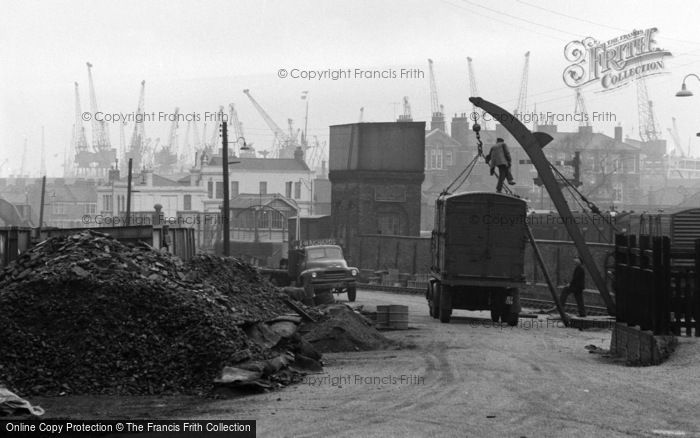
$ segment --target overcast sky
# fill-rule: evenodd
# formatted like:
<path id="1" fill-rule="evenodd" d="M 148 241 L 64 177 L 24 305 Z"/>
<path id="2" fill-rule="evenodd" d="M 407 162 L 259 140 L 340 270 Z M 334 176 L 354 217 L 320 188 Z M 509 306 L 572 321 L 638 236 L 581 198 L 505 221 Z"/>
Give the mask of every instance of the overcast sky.
<path id="1" fill-rule="evenodd" d="M 41 126 L 45 127 L 48 175 L 61 176 L 63 151 L 69 145 L 75 115 L 73 82 L 80 82 L 82 111 L 90 110 L 86 61 L 92 62 L 99 110 L 106 112 L 134 112 L 141 80 L 146 80 L 146 111 L 171 112 L 177 105 L 182 113 L 214 111 L 221 105 L 236 104 L 248 141 L 265 150 L 274 137 L 242 91 L 246 87 L 283 129 L 289 117 L 302 127 L 304 112 L 301 91 L 310 91 L 309 134 L 327 140 L 329 125 L 357 122 L 360 107 L 365 107 L 365 121 L 391 121 L 397 116 L 403 95 L 410 98 L 414 120 L 428 120 L 430 109 L 427 57 L 434 59 L 440 100 L 448 115 L 470 111 L 466 56 L 472 56 L 481 96 L 511 109 L 516 105 L 525 51 L 531 51 L 527 107 L 540 111 L 573 112 L 575 93 L 562 82 L 562 71 L 568 64 L 562 51 L 568 42 L 590 36 L 603 41 L 637 29 L 658 27 L 657 44 L 675 55 L 665 63 L 668 74 L 647 79 L 650 97 L 654 102 L 658 124 L 664 135 L 676 116 L 684 148 L 691 137 L 695 154 L 700 156 L 700 140 L 694 136 L 700 129 L 700 81 L 689 79 L 688 86 L 697 96 L 682 99 L 674 97 L 685 74 L 700 71 L 700 36 L 697 31 L 700 2 L 687 1 L 575 1 L 507 0 L 489 3 L 468 0 L 334 1 L 11 1 L 3 0 L 0 30 L 0 162 L 9 159 L 0 171 L 3 177 L 18 170 L 25 136 L 29 147 L 27 167 L 32 176 L 38 175 Z M 611 111 L 628 135 L 638 139 L 636 87 L 630 86 L 611 93 L 597 93 L 599 86 L 584 90 L 588 111 Z M 426 74 L 423 79 L 377 79 L 305 80 L 278 77 L 278 69 L 396 69 L 419 68 Z M 146 135 L 166 141 L 169 123 L 146 124 Z M 611 135 L 616 122 L 596 123 L 594 129 Z M 119 146 L 119 129 L 110 125 L 112 145 Z"/>

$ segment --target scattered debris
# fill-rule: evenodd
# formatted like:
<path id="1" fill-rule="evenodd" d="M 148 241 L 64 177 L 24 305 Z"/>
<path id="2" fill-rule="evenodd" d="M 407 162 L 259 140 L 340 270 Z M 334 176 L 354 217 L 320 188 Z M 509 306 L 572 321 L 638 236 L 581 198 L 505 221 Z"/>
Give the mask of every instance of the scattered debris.
<path id="1" fill-rule="evenodd" d="M 15 417 L 16 416 L 29 415 L 40 416 L 44 414 L 44 410 L 40 407 L 31 405 L 31 403 L 21 398 L 12 392 L 1 386 L 0 387 L 0 417 L 9 416 Z"/>

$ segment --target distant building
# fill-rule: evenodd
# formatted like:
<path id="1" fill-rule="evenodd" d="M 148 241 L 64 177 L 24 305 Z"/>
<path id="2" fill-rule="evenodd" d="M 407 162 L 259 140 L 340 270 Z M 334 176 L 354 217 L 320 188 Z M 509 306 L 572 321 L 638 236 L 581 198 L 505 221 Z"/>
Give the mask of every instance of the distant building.
<path id="1" fill-rule="evenodd" d="M 132 177 L 131 212 L 135 215 L 153 212 L 156 204 L 162 205 L 161 214 L 169 222 L 173 222 L 180 212 L 187 211 L 204 211 L 204 202 L 206 195 L 206 190 L 202 187 L 190 183 L 189 178 L 174 180 L 144 170 Z M 127 186 L 127 176 L 120 177 L 118 171 L 112 171 L 109 182 L 97 188 L 97 210 L 103 217 L 123 217 L 126 212 Z"/>
<path id="2" fill-rule="evenodd" d="M 292 200 L 291 202 L 297 204 L 303 215 L 307 216 L 313 213 L 312 203 L 314 186 L 313 172 L 309 169 L 303 159 L 303 153 L 298 149 L 296 158 L 268 159 L 264 158 L 230 158 L 234 163 L 230 164 L 229 171 L 229 177 L 230 185 L 229 192 L 231 200 L 240 194 L 256 194 L 262 196 L 276 194 Z M 199 168 L 192 171 L 190 178 L 194 178 L 206 191 L 204 202 L 204 211 L 220 211 L 223 198 L 223 178 L 221 156 L 217 155 L 201 164 Z"/>
<path id="3" fill-rule="evenodd" d="M 580 191 L 603 210 L 613 207 L 619 209 L 648 202 L 649 187 L 644 187 L 642 177 L 646 164 L 648 173 L 658 162 L 658 151 L 663 147 L 645 148 L 631 140 L 622 138 L 622 127 L 616 127 L 613 136 L 593 132 L 591 127 L 581 127 L 575 132 L 559 132 L 556 125 L 540 125 L 537 131 L 549 133 L 554 140 L 544 148 L 545 156 L 567 179 L 574 180 L 574 168 L 571 164 L 577 151 L 580 155 Z M 428 230 L 433 228 L 434 202 L 437 197 L 477 155 L 476 135 L 471 131 L 468 120 L 463 115 L 452 119 L 450 137 L 439 129 L 426 132 L 426 179 L 423 185 L 423 199 L 421 229 Z M 497 138 L 503 138 L 508 146 L 512 157 L 512 169 L 517 185 L 509 187 L 518 195 L 529 200 L 533 207 L 539 209 L 553 209 L 547 190 L 537 184 L 537 172 L 519 143 L 498 123 L 494 129 L 480 131 L 484 155 L 488 154 L 490 147 L 495 144 Z M 489 175 L 489 167 L 480 157 L 469 177 L 459 189 L 463 191 L 495 191 L 496 177 Z M 573 209 L 577 209 L 577 205 L 565 188 L 564 193 Z M 655 155 L 643 154 L 642 150 L 654 152 Z"/>
<path id="4" fill-rule="evenodd" d="M 83 218 L 87 215 L 94 215 L 97 210 L 97 197 L 96 193 L 97 183 L 93 180 L 80 179 L 48 178 L 45 189 L 43 226 L 69 228 L 85 227 L 89 226 Z M 25 222 L 38 226 L 41 207 L 41 178 L 31 178 L 15 179 L 9 178 L 0 180 L 0 198 L 14 204 Z"/>

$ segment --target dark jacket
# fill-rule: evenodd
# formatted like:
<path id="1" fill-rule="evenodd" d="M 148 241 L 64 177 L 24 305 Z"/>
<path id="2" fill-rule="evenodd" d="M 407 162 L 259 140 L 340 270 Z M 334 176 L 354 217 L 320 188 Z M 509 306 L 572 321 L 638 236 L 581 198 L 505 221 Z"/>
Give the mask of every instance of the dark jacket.
<path id="1" fill-rule="evenodd" d="M 505 143 L 500 142 L 492 146 L 486 158 L 486 161 L 489 162 L 491 168 L 493 168 L 502 165 L 511 166 L 511 156 L 509 152 L 508 148 Z"/>
<path id="2" fill-rule="evenodd" d="M 581 265 L 577 265 L 574 270 L 572 278 L 569 286 L 570 290 L 583 291 L 585 287 L 585 273 L 584 269 Z"/>

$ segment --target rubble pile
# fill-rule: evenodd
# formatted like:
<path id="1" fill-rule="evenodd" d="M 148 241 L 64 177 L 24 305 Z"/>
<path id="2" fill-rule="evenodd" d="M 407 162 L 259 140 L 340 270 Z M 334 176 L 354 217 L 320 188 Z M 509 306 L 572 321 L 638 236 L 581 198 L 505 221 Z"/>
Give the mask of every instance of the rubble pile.
<path id="1" fill-rule="evenodd" d="M 284 296 L 258 277 L 252 268 L 245 264 L 205 256 L 197 257 L 188 263 L 143 244 L 125 245 L 110 236 L 89 230 L 72 236 L 51 238 L 29 250 L 0 272 L 0 382 L 22 395 L 89 394 L 136 394 L 197 393 L 207 390 L 223 368 L 244 360 L 268 360 L 273 353 L 248 338 L 242 327 L 254 320 L 264 320 L 290 311 L 283 302 Z"/>
<path id="2" fill-rule="evenodd" d="M 368 351 L 389 348 L 399 348 L 398 344 L 383 335 L 373 326 L 372 322 L 345 304 L 332 304 L 321 306 L 324 316 L 316 323 L 303 325 L 299 330 L 304 333 L 303 339 L 308 342 L 319 352 Z"/>

